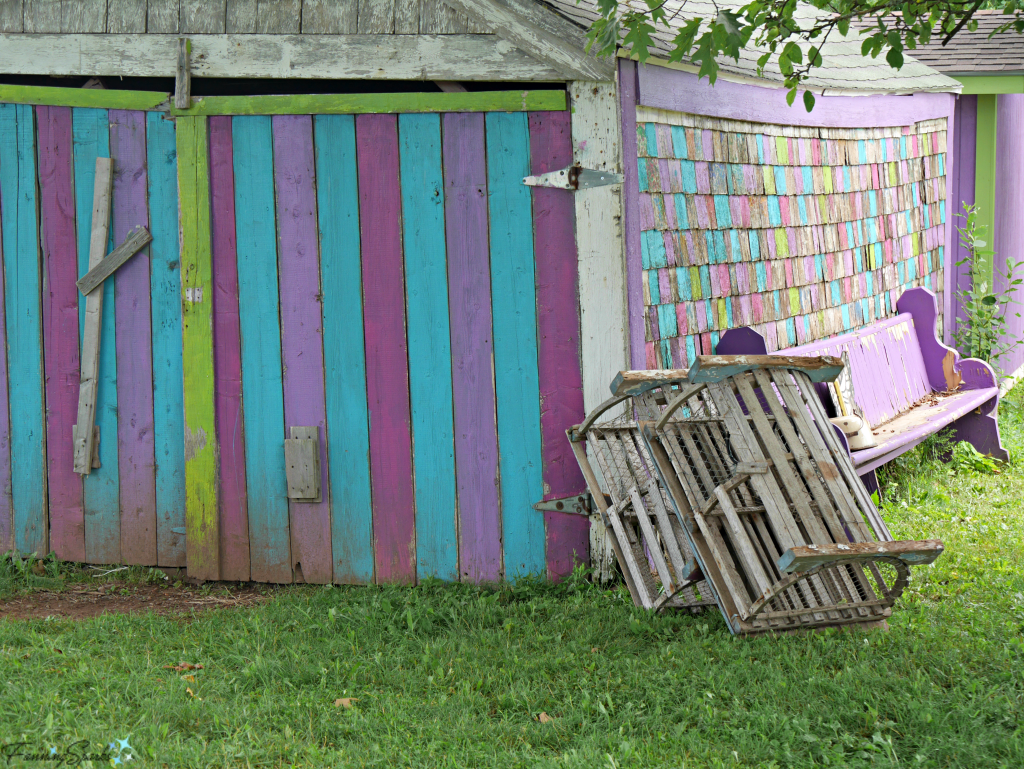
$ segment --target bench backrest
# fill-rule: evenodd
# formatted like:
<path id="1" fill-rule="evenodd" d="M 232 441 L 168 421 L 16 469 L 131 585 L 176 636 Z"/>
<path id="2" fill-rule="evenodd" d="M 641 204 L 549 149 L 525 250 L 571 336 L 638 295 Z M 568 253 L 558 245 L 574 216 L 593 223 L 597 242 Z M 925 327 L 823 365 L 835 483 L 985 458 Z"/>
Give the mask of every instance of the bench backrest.
<path id="1" fill-rule="evenodd" d="M 899 415 L 933 392 L 928 377 L 914 324 L 914 318 L 909 312 L 876 322 L 855 332 L 778 352 L 781 355 L 814 356 L 826 354 L 841 357 L 844 351 L 848 353 L 855 396 L 858 405 L 872 427 L 879 425 Z"/>

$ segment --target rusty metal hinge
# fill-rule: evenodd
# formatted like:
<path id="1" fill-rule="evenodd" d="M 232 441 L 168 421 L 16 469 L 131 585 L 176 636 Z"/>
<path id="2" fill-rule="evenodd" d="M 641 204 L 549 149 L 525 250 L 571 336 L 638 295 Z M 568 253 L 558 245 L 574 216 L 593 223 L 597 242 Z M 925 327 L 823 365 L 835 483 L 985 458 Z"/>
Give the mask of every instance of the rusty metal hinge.
<path id="1" fill-rule="evenodd" d="M 534 504 L 533 509 L 540 511 L 552 511 L 589 516 L 593 510 L 592 496 L 588 493 L 580 495 L 550 500 L 545 500 Z"/>
<path id="2" fill-rule="evenodd" d="M 523 184 L 529 186 L 554 188 L 572 190 L 585 189 L 621 183 L 624 177 L 620 174 L 583 168 L 577 164 L 563 169 L 536 176 L 528 176 L 523 179 Z"/>

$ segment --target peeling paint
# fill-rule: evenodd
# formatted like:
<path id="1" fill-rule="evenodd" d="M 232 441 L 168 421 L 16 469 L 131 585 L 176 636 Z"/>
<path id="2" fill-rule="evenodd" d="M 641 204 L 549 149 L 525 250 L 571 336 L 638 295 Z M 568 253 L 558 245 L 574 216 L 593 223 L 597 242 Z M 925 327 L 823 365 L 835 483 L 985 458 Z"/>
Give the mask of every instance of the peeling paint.
<path id="1" fill-rule="evenodd" d="M 207 439 L 207 433 L 201 426 L 194 433 L 186 424 L 184 445 L 185 461 L 188 462 L 194 458 L 206 447 Z"/>

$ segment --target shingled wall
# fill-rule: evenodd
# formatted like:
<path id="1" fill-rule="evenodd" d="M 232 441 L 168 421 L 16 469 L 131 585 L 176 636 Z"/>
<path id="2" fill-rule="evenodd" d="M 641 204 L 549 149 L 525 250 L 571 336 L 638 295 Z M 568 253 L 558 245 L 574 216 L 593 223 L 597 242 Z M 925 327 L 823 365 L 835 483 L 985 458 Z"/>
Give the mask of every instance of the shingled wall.
<path id="1" fill-rule="evenodd" d="M 946 208 L 946 119 L 931 120 L 905 127 L 869 129 L 801 128 L 711 118 L 640 107 L 637 113 L 637 133 L 646 356 L 648 368 L 685 368 L 697 354 L 712 352 L 722 331 L 749 325 L 765 336 L 772 351 L 849 331 L 895 313 L 895 304 L 903 290 L 921 285 L 942 294 Z"/>

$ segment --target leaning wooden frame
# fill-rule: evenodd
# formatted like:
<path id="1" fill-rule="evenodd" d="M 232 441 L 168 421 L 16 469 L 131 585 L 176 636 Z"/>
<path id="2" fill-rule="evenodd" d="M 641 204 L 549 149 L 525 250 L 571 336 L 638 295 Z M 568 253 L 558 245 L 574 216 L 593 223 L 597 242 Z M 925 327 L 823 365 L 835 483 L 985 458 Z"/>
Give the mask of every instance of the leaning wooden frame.
<path id="1" fill-rule="evenodd" d="M 669 378 L 650 384 L 630 382 L 591 412 L 584 421 L 567 432 L 575 454 L 605 526 L 609 529 L 609 539 L 626 583 L 636 606 L 661 611 L 668 608 L 698 610 L 716 603 L 714 595 L 702 577 L 678 518 L 659 480 L 641 433 L 638 419 L 656 419 L 680 389 L 680 380 Z M 687 371 L 658 373 L 685 376 Z M 612 419 L 608 415 L 623 412 Z"/>
<path id="2" fill-rule="evenodd" d="M 672 383 L 673 394 L 659 414 L 638 422 L 644 443 L 697 561 L 732 632 L 742 635 L 864 623 L 882 625 L 909 581 L 909 566 L 933 562 L 944 549 L 938 540 L 895 542 L 858 476 L 817 395 L 813 383 L 834 380 L 843 368 L 838 358 L 792 358 L 780 356 L 699 356 L 684 380 L 675 372 L 621 372 L 612 389 L 628 389 L 629 382 Z"/>

